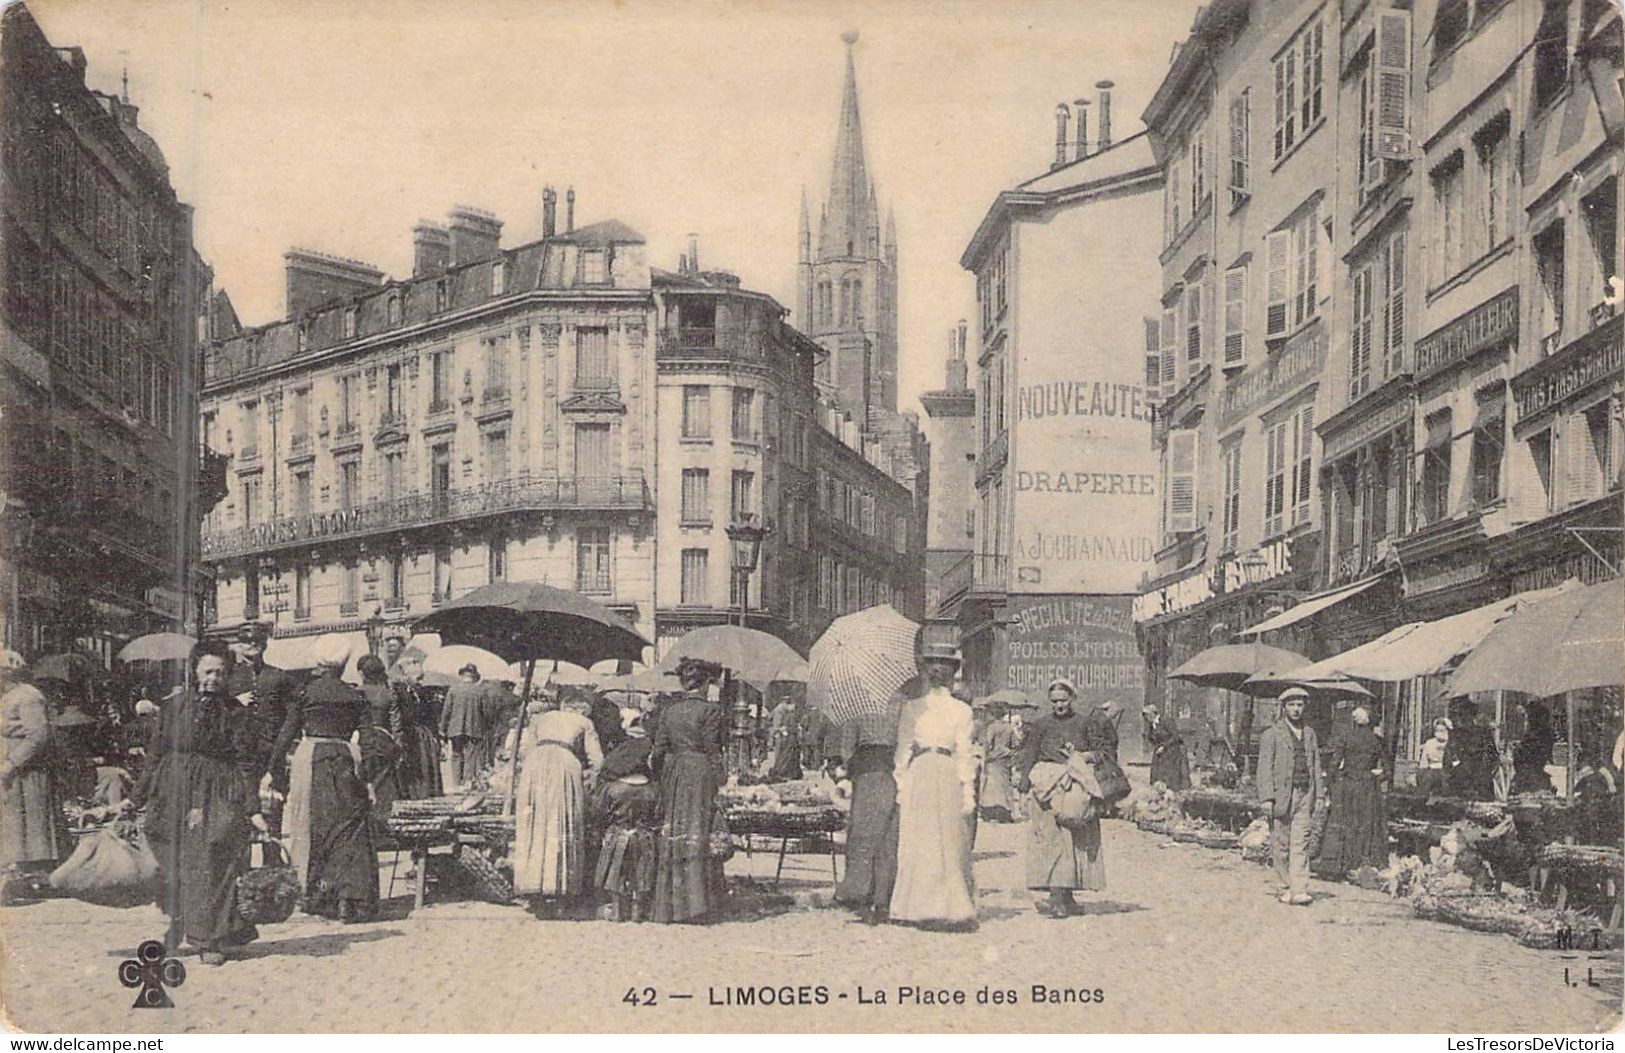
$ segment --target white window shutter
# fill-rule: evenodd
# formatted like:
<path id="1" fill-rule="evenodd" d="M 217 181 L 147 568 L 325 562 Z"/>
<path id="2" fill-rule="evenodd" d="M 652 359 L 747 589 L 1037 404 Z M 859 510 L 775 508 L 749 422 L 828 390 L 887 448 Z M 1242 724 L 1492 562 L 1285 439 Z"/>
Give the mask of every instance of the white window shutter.
<path id="1" fill-rule="evenodd" d="M 1168 433 L 1167 453 L 1169 500 L 1169 530 L 1175 533 L 1188 533 L 1197 530 L 1196 502 L 1197 470 L 1197 431 L 1193 429 L 1178 429 Z"/>
<path id="2" fill-rule="evenodd" d="M 1399 161 L 1407 160 L 1409 150 L 1408 117 L 1410 86 L 1410 11 L 1390 9 L 1379 12 L 1373 60 L 1376 64 L 1377 157 Z"/>
<path id="3" fill-rule="evenodd" d="M 1266 339 L 1284 336 L 1288 330 L 1289 322 L 1288 306 L 1290 287 L 1289 275 L 1291 262 L 1291 247 L 1292 231 L 1288 229 L 1271 232 L 1266 237 Z"/>
<path id="4" fill-rule="evenodd" d="M 1355 273 L 1352 292 L 1353 314 L 1351 329 L 1351 347 L 1349 397 L 1351 402 L 1363 395 L 1367 387 L 1369 372 L 1370 348 L 1370 291 L 1371 271 L 1368 265 Z"/>
<path id="5" fill-rule="evenodd" d="M 1387 263 L 1387 297 L 1385 325 L 1386 360 L 1385 367 L 1388 375 L 1392 376 L 1402 372 L 1404 363 L 1405 301 L 1405 232 L 1399 232 L 1394 235 L 1389 244 Z"/>
<path id="6" fill-rule="evenodd" d="M 1223 365 L 1227 367 L 1244 365 L 1246 352 L 1245 329 L 1247 272 L 1245 266 L 1227 270 L 1224 277 L 1224 336 Z"/>
<path id="7" fill-rule="evenodd" d="M 1202 359 L 1202 285 L 1197 282 L 1189 286 L 1186 293 L 1186 359 L 1192 366 L 1192 372 Z"/>
<path id="8" fill-rule="evenodd" d="M 1310 514 L 1310 501 L 1314 468 L 1313 446 L 1314 430 L 1314 406 L 1305 406 L 1299 414 L 1295 468 L 1295 491 L 1293 495 L 1294 512 L 1293 523 L 1307 522 Z"/>
<path id="9" fill-rule="evenodd" d="M 1160 397 L 1161 367 L 1160 323 L 1158 318 L 1146 315 L 1143 319 L 1145 345 L 1144 343 L 1146 368 L 1145 383 L 1148 396 L 1153 400 Z"/>
<path id="10" fill-rule="evenodd" d="M 1244 194 L 1249 193 L 1249 154 L 1250 132 L 1249 94 L 1246 90 L 1232 99 L 1230 105 L 1229 148 L 1229 187 L 1233 193 Z"/>
<path id="11" fill-rule="evenodd" d="M 1178 319 L 1178 312 L 1174 307 L 1163 310 L 1160 336 L 1161 340 L 1161 387 L 1163 397 L 1170 397 L 1174 391 L 1177 377 Z"/>

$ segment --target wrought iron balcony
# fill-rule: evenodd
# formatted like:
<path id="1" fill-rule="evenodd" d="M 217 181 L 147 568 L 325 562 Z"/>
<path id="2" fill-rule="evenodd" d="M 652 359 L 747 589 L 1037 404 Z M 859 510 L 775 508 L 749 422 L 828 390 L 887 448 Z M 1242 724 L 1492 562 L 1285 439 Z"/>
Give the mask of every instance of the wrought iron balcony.
<path id="1" fill-rule="evenodd" d="M 941 581 L 941 607 L 945 608 L 966 596 L 1000 594 L 1008 591 L 1010 562 L 1008 555 L 967 553 L 944 571 Z"/>
<path id="2" fill-rule="evenodd" d="M 687 327 L 660 330 L 657 335 L 657 351 L 660 356 L 691 358 L 751 357 L 760 358 L 765 355 L 766 339 L 764 332 L 743 327 L 729 326 L 725 327 Z"/>
<path id="3" fill-rule="evenodd" d="M 642 472 L 613 476 L 521 477 L 473 487 L 368 503 L 348 509 L 279 517 L 263 523 L 202 535 L 202 554 L 209 560 L 331 541 L 355 539 L 376 534 L 423 528 L 492 515 L 534 511 L 577 510 L 651 510 L 652 500 Z"/>

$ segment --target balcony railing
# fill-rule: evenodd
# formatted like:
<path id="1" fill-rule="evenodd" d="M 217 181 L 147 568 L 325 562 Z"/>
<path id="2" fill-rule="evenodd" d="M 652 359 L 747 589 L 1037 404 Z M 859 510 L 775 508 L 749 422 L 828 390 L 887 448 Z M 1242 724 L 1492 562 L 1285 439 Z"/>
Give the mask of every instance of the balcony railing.
<path id="1" fill-rule="evenodd" d="M 212 559 L 297 546 L 314 542 L 351 539 L 379 533 L 419 528 L 501 513 L 560 510 L 636 510 L 652 508 L 648 487 L 641 472 L 612 476 L 517 478 L 474 487 L 373 502 L 348 509 L 277 518 L 267 522 L 202 535 L 202 555 Z"/>
<path id="2" fill-rule="evenodd" d="M 941 602 L 944 607 L 965 596 L 1007 592 L 1009 585 L 1009 559 L 1008 555 L 967 553 L 944 571 L 941 586 Z"/>
<path id="3" fill-rule="evenodd" d="M 762 331 L 730 326 L 726 327 L 686 327 L 658 331 L 657 352 L 662 356 L 708 358 L 741 356 L 759 358 L 764 356 L 766 345 L 765 335 Z"/>

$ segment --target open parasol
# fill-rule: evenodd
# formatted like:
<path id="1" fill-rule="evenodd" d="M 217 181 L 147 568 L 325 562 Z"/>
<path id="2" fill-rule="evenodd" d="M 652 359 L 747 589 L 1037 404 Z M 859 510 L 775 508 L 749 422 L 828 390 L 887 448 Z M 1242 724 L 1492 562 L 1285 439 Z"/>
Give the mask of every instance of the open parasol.
<path id="1" fill-rule="evenodd" d="M 1227 644 L 1210 647 L 1198 653 L 1168 674 L 1168 678 L 1183 680 L 1200 686 L 1240 690 L 1249 679 L 1260 673 L 1283 673 L 1309 664 L 1309 659 L 1294 652 L 1254 642 L 1239 644 Z"/>
<path id="2" fill-rule="evenodd" d="M 835 619 L 811 649 L 807 697 L 837 725 L 868 715 L 883 715 L 892 696 L 917 673 L 918 624 L 900 614 L 888 605 L 879 605 Z"/>
<path id="3" fill-rule="evenodd" d="M 192 637 L 184 634 L 168 632 L 160 632 L 140 636 L 126 644 L 118 653 L 119 660 L 128 663 L 148 661 L 172 661 L 189 659 L 198 642 Z"/>
<path id="4" fill-rule="evenodd" d="M 767 632 L 734 625 L 710 625 L 691 630 L 672 644 L 661 662 L 661 669 L 674 672 L 678 662 L 685 657 L 715 662 L 727 669 L 735 676 L 762 690 L 777 679 L 794 679 L 797 672 L 803 681 L 806 676 L 806 662 L 788 644 Z"/>

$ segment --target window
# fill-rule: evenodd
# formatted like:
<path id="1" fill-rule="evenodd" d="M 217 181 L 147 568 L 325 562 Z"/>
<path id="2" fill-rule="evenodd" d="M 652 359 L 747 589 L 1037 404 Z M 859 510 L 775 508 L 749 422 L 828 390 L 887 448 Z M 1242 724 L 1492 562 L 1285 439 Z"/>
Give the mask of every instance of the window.
<path id="1" fill-rule="evenodd" d="M 356 431 L 359 425 L 357 401 L 359 377 L 356 373 L 337 378 L 338 410 L 337 434 L 343 435 Z"/>
<path id="2" fill-rule="evenodd" d="M 443 313 L 449 307 L 449 279 L 441 278 L 435 282 L 435 313 Z"/>
<path id="3" fill-rule="evenodd" d="M 1240 511 L 1242 458 L 1242 446 L 1239 439 L 1226 445 L 1221 452 L 1221 471 L 1223 487 L 1221 502 L 1221 552 L 1230 553 L 1238 551 Z"/>
<path id="4" fill-rule="evenodd" d="M 1303 27 L 1273 61 L 1274 105 L 1273 158 L 1278 161 L 1285 156 L 1322 116 L 1323 98 L 1323 25 L 1318 16 Z"/>
<path id="5" fill-rule="evenodd" d="M 487 547 L 487 562 L 488 582 L 495 583 L 506 580 L 507 562 L 507 539 L 501 535 L 490 538 Z"/>
<path id="6" fill-rule="evenodd" d="M 388 326 L 393 327 L 400 325 L 402 320 L 401 299 L 400 294 L 396 293 L 390 295 L 387 300 L 386 316 Z"/>
<path id="7" fill-rule="evenodd" d="M 450 409 L 452 397 L 452 352 L 448 350 L 429 354 L 431 398 L 430 413 L 436 413 Z"/>
<path id="8" fill-rule="evenodd" d="M 606 528 L 595 528 L 581 527 L 577 531 L 576 588 L 580 593 L 608 594 L 612 592 L 611 573 L 612 530 Z"/>
<path id="9" fill-rule="evenodd" d="M 390 364 L 385 371 L 385 418 L 391 420 L 400 420 L 404 414 L 402 367 L 398 364 Z"/>
<path id="10" fill-rule="evenodd" d="M 311 472 L 308 467 L 294 472 L 292 476 L 292 511 L 295 516 L 308 516 L 312 510 L 312 487 Z"/>
<path id="11" fill-rule="evenodd" d="M 608 282 L 609 278 L 607 251 L 601 250 L 584 250 L 581 254 L 581 279 L 584 284 L 603 284 Z"/>
<path id="12" fill-rule="evenodd" d="M 431 447 L 431 467 L 430 490 L 438 506 L 443 506 L 447 500 L 451 487 L 452 479 L 451 446 L 446 442 Z"/>
<path id="13" fill-rule="evenodd" d="M 1617 199 L 1618 176 L 1607 178 L 1581 201 L 1581 211 L 1586 237 L 1579 257 L 1580 271 L 1577 276 L 1581 304 L 1590 314 L 1590 323 L 1593 328 L 1618 312 L 1617 308 L 1604 308 L 1603 303 L 1612 293 L 1607 283 L 1610 277 L 1618 274 L 1617 259 L 1619 231 Z"/>
<path id="14" fill-rule="evenodd" d="M 1006 428 L 1006 415 L 1005 358 L 1002 352 L 995 357 L 992 364 L 993 378 L 992 401 L 993 427 L 996 434 L 1004 432 Z"/>
<path id="15" fill-rule="evenodd" d="M 757 438 L 753 420 L 754 390 L 747 388 L 735 387 L 732 393 L 732 439 L 753 442 Z"/>
<path id="16" fill-rule="evenodd" d="M 241 476 L 241 501 L 242 521 L 245 526 L 251 526 L 257 522 L 261 513 L 261 480 L 258 474 Z"/>
<path id="17" fill-rule="evenodd" d="M 682 438 L 709 438 L 711 433 L 710 387 L 701 385 L 684 385 L 683 393 Z"/>
<path id="18" fill-rule="evenodd" d="M 1367 263 L 1355 272 L 1352 290 L 1352 311 L 1349 398 L 1350 402 L 1357 400 L 1369 389 L 1372 340 L 1372 265 Z"/>
<path id="19" fill-rule="evenodd" d="M 387 501 L 394 501 L 406 496 L 405 452 L 403 448 L 396 448 L 385 452 L 382 459 L 383 475 L 383 498 Z"/>
<path id="20" fill-rule="evenodd" d="M 344 563 L 340 569 L 340 614 L 354 614 L 358 610 L 360 595 L 360 573 L 358 564 L 353 561 Z"/>
<path id="21" fill-rule="evenodd" d="M 1450 516 L 1449 496 L 1451 461 L 1451 412 L 1445 409 L 1427 418 L 1425 445 L 1421 455 L 1421 467 L 1418 485 L 1419 492 L 1417 505 L 1418 527 L 1442 521 Z"/>
<path id="22" fill-rule="evenodd" d="M 1562 505 L 1569 506 L 1599 497 L 1615 486 L 1607 401 L 1604 400 L 1585 410 L 1570 414 L 1563 422 L 1563 429 L 1560 439 L 1565 469 Z"/>
<path id="23" fill-rule="evenodd" d="M 1317 276 L 1320 236 L 1318 220 L 1318 209 L 1312 209 L 1297 222 L 1294 228 L 1294 256 L 1295 270 L 1293 288 L 1293 326 L 1299 326 L 1316 315 L 1318 305 Z"/>
<path id="24" fill-rule="evenodd" d="M 442 603 L 451 598 L 452 573 L 452 553 L 450 545 L 438 545 L 434 547 L 433 558 L 432 599 L 434 603 Z"/>
<path id="25" fill-rule="evenodd" d="M 1208 187 L 1206 145 L 1206 124 L 1198 124 L 1192 131 L 1188 147 L 1188 155 L 1190 171 L 1190 213 L 1193 218 L 1207 199 Z"/>
<path id="26" fill-rule="evenodd" d="M 1436 235 L 1433 283 L 1436 287 L 1458 273 L 1465 264 L 1463 219 L 1464 196 L 1462 163 L 1462 155 L 1458 152 L 1431 173 Z"/>
<path id="27" fill-rule="evenodd" d="M 1569 52 L 1568 46 L 1569 0 L 1542 0 L 1542 13 L 1536 30 L 1534 45 L 1534 103 L 1536 107 L 1544 106 L 1558 96 L 1567 84 Z"/>
<path id="28" fill-rule="evenodd" d="M 1502 115 L 1475 136 L 1475 150 L 1483 182 L 1482 191 L 1478 196 L 1478 255 L 1486 253 L 1511 236 L 1511 185 L 1509 119 Z"/>
<path id="29" fill-rule="evenodd" d="M 1470 7 L 1469 0 L 1440 0 L 1435 17 L 1433 30 L 1434 40 L 1433 60 L 1437 61 L 1455 47 L 1465 35 L 1469 25 Z"/>
<path id="30" fill-rule="evenodd" d="M 1196 370 L 1196 366 L 1202 359 L 1202 285 L 1199 279 L 1188 287 L 1185 294 L 1186 334 L 1186 359 L 1193 374 Z"/>
<path id="31" fill-rule="evenodd" d="M 295 567 L 294 580 L 293 617 L 297 620 L 309 619 L 311 612 L 311 571 L 308 565 L 301 564 Z"/>
<path id="32" fill-rule="evenodd" d="M 1505 439 L 1505 396 L 1503 388 L 1496 388 L 1490 393 L 1479 396 L 1470 454 L 1472 503 L 1478 509 L 1497 502 L 1502 495 L 1501 478 Z"/>
<path id="33" fill-rule="evenodd" d="M 1312 454 L 1314 434 L 1313 428 L 1314 408 L 1312 404 L 1300 409 L 1295 416 L 1292 488 L 1288 496 L 1291 512 L 1291 523 L 1295 525 L 1308 522 L 1311 515 L 1315 459 Z"/>
<path id="34" fill-rule="evenodd" d="M 1182 233 L 1184 218 L 1182 188 L 1182 162 L 1177 158 L 1168 163 L 1166 175 L 1165 194 L 1165 242 L 1171 243 Z"/>
<path id="35" fill-rule="evenodd" d="M 506 397 L 508 393 L 507 364 L 508 352 L 508 338 L 506 334 L 487 338 L 481 341 L 484 360 L 484 397 L 488 399 Z"/>
<path id="36" fill-rule="evenodd" d="M 709 485 L 709 470 L 702 468 L 688 468 L 683 470 L 682 483 L 680 521 L 685 524 L 709 524 L 711 520 Z"/>
<path id="37" fill-rule="evenodd" d="M 580 327 L 575 330 L 575 380 L 574 387 L 578 390 L 602 390 L 614 387 L 609 348 L 609 332 L 607 327 Z"/>
<path id="38" fill-rule="evenodd" d="M 615 475 L 610 426 L 608 423 L 586 423 L 575 426 L 575 464 L 577 477 L 606 478 Z"/>
<path id="39" fill-rule="evenodd" d="M 357 307 L 351 306 L 344 309 L 342 324 L 342 334 L 344 339 L 354 338 L 357 334 Z"/>
<path id="40" fill-rule="evenodd" d="M 260 595 L 258 575 L 257 570 L 251 568 L 246 571 L 244 579 L 244 599 L 243 618 L 253 621 L 259 617 L 260 609 Z"/>
<path id="41" fill-rule="evenodd" d="M 1400 230 L 1389 239 L 1379 259 L 1385 279 L 1385 294 L 1382 302 L 1383 316 L 1382 339 L 1386 376 L 1392 377 L 1403 372 L 1405 364 L 1405 298 L 1407 289 L 1405 267 L 1406 233 Z"/>
<path id="42" fill-rule="evenodd" d="M 291 439 L 294 444 L 298 444 L 302 441 L 308 441 L 310 429 L 310 388 L 306 387 L 292 391 L 290 401 L 290 417 Z"/>
<path id="43" fill-rule="evenodd" d="M 242 457 L 246 459 L 257 456 L 258 422 L 259 405 L 256 400 L 241 404 L 239 449 Z"/>
<path id="44" fill-rule="evenodd" d="M 343 510 L 350 510 L 355 508 L 359 502 L 359 462 L 352 460 L 338 463 L 339 485 L 339 507 Z"/>
<path id="45" fill-rule="evenodd" d="M 1298 216 L 1288 226 L 1266 234 L 1266 338 L 1282 337 L 1318 315 L 1319 298 L 1318 281 L 1322 237 L 1317 203 Z"/>
<path id="46" fill-rule="evenodd" d="M 1171 305 L 1163 310 L 1160 328 L 1161 346 L 1160 362 L 1161 368 L 1161 394 L 1165 399 L 1173 394 L 1177 378 L 1178 357 L 1177 353 L 1178 337 L 1178 302 L 1176 298 Z"/>
<path id="47" fill-rule="evenodd" d="M 1231 192 L 1231 208 L 1237 207 L 1250 193 L 1250 89 L 1243 91 L 1231 100 L 1229 114 L 1229 188 Z"/>
<path id="48" fill-rule="evenodd" d="M 1542 356 L 1553 354 L 1561 345 L 1564 325 L 1565 289 L 1564 249 L 1565 237 L 1562 221 L 1556 221 L 1537 233 L 1533 240 L 1536 272 L 1539 284 L 1535 298 L 1536 322 L 1534 331 L 1541 342 Z"/>
<path id="49" fill-rule="evenodd" d="M 405 558 L 400 555 L 393 555 L 385 558 L 384 578 L 385 590 L 384 605 L 388 608 L 399 608 L 405 606 Z"/>
<path id="50" fill-rule="evenodd" d="M 686 605 L 705 605 L 708 601 L 708 550 L 701 548 L 682 549 L 681 560 L 680 603 Z"/>
<path id="51" fill-rule="evenodd" d="M 494 483 L 509 479 L 508 434 L 506 429 L 496 429 L 484 433 L 482 440 L 485 475 L 487 483 Z"/>
<path id="52" fill-rule="evenodd" d="M 491 283 L 490 292 L 492 296 L 501 296 L 505 291 L 505 260 L 497 259 L 491 265 Z"/>
<path id="53" fill-rule="evenodd" d="M 1264 534 L 1267 539 L 1282 533 L 1286 528 L 1288 469 L 1295 430 L 1295 421 L 1290 417 L 1267 428 L 1265 432 L 1265 452 Z"/>
<path id="54" fill-rule="evenodd" d="M 1165 460 L 1164 477 L 1167 481 L 1166 529 L 1164 534 L 1174 535 L 1193 532 L 1197 529 L 1198 432 L 1194 429 L 1178 429 L 1169 432 L 1164 452 Z"/>
<path id="55" fill-rule="evenodd" d="M 732 522 L 743 522 L 754 516 L 755 503 L 754 494 L 754 473 L 748 471 L 734 470 L 731 477 L 731 497 L 730 504 Z"/>

